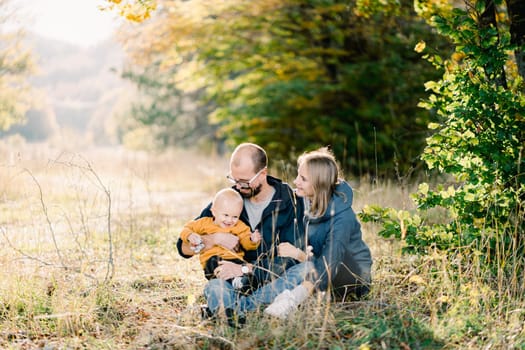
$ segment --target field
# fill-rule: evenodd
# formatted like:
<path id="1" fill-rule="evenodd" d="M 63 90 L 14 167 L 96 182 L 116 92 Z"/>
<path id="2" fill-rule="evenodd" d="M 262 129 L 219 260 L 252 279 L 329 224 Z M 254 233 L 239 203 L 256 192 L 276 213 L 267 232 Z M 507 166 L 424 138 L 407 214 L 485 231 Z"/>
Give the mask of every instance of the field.
<path id="1" fill-rule="evenodd" d="M 276 320 L 259 313 L 249 314 L 246 326 L 234 330 L 221 321 L 201 321 L 199 305 L 203 303 L 202 291 L 205 281 L 197 259 L 181 259 L 174 246 L 183 223 L 197 215 L 218 188 L 226 186 L 227 157 L 207 156 L 188 151 L 173 151 L 160 154 L 150 154 L 119 149 L 92 149 L 67 151 L 50 146 L 2 142 L 0 149 L 0 348 L 25 349 L 311 349 L 525 349 L 525 310 L 523 276 L 513 281 L 491 281 L 475 261 L 458 256 L 452 260 L 437 252 L 424 256 L 407 256 L 400 253 L 401 243 L 380 238 L 372 224 L 363 225 L 364 239 L 371 247 L 374 259 L 373 288 L 368 298 L 358 302 L 337 304 L 320 297 L 313 297 L 287 321 Z M 355 190 L 354 210 L 358 212 L 366 204 L 378 204 L 410 209 L 409 193 L 415 189 L 403 183 L 387 183 L 373 186 L 364 181 L 351 181 Z M 294 166 L 277 166 L 277 175 L 289 181 L 294 178 Z"/>

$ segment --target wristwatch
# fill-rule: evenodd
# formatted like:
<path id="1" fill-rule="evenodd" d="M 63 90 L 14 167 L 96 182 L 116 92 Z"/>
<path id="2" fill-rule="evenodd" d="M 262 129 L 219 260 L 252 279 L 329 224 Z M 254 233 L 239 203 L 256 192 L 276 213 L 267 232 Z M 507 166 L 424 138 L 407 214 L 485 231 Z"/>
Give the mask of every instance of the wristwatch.
<path id="1" fill-rule="evenodd" d="M 245 275 L 249 274 L 250 270 L 247 264 L 243 264 L 241 267 L 241 272 Z"/>

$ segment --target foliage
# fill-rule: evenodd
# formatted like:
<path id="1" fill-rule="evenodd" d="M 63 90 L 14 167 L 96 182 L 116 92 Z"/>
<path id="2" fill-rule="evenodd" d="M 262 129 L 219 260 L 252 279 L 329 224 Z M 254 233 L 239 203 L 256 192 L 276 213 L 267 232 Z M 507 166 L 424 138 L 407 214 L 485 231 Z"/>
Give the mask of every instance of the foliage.
<path id="1" fill-rule="evenodd" d="M 31 53 L 23 47 L 20 40 L 23 36 L 23 31 L 14 27 L 12 21 L 16 14 L 14 7 L 10 4 L 11 0 L 0 0 L 0 131 L 8 129 L 11 125 L 23 122 L 25 112 L 30 108 L 29 89 L 27 79 L 32 70 Z"/>
<path id="2" fill-rule="evenodd" d="M 381 170 L 387 168 L 395 156 L 406 169 L 417 153 L 417 140 L 408 147 L 404 142 L 406 135 L 416 135 L 428 121 L 428 115 L 416 110 L 415 105 L 423 91 L 419 90 L 425 75 L 425 68 L 407 48 L 415 41 L 414 33 L 425 33 L 425 27 L 415 17 L 408 2 L 387 2 L 388 6 L 369 8 L 354 2 L 286 1 L 259 11 L 256 18 L 249 9 L 239 6 L 229 9 L 213 24 L 214 32 L 224 25 L 221 19 L 236 16 L 235 22 L 214 45 L 208 46 L 202 54 L 215 77 L 215 85 L 209 88 L 210 96 L 220 105 L 212 117 L 223 125 L 221 130 L 233 144 L 247 139 L 264 145 L 275 158 L 289 159 L 306 149 L 329 143 L 347 171 L 355 174 L 374 173 L 374 159 L 378 160 Z"/>
<path id="3" fill-rule="evenodd" d="M 427 324 L 423 323 L 415 317 L 410 312 L 400 310 L 393 306 L 383 308 L 358 310 L 352 317 L 351 321 L 340 321 L 340 331 L 348 340 L 348 348 L 371 349 L 379 349 L 383 348 L 396 349 L 437 349 L 443 347 L 443 342 L 437 339 Z M 345 312 L 341 312 L 341 319 L 349 316 Z"/>
<path id="4" fill-rule="evenodd" d="M 419 211 L 414 216 L 406 215 L 391 209 L 366 207 L 361 218 L 366 221 L 382 220 L 385 224 L 382 234 L 386 236 L 397 235 L 401 239 L 404 231 L 408 249 L 427 251 L 432 245 L 443 249 L 470 246 L 472 251 L 481 253 L 488 262 L 503 264 L 508 261 L 503 257 L 521 257 L 525 249 L 524 221 L 525 195 L 524 157 L 525 133 L 525 98 L 518 88 L 523 84 L 522 77 L 504 73 L 511 72 L 513 63 L 508 55 L 515 47 L 511 45 L 509 32 L 504 30 L 504 23 L 498 27 L 483 24 L 481 19 L 487 9 L 482 1 L 477 1 L 473 7 L 466 10 L 454 9 L 450 16 L 436 16 L 432 18 L 433 24 L 441 34 L 447 36 L 457 47 L 451 59 L 444 59 L 434 54 L 424 54 L 425 58 L 445 71 L 442 80 L 435 82 L 427 82 L 425 86 L 432 93 L 420 106 L 435 112 L 439 118 L 439 122 L 428 125 L 435 133 L 427 139 L 427 145 L 422 156 L 428 167 L 453 176 L 454 181 L 449 184 L 440 184 L 434 189 L 427 183 L 420 184 L 418 192 L 413 195 Z M 434 208 L 446 208 L 448 220 L 436 224 L 419 219 Z M 421 52 L 426 49 L 422 42 L 416 49 Z"/>
<path id="5" fill-rule="evenodd" d="M 13 125 L 5 132 L 0 132 L 0 137 L 7 135 L 19 135 L 30 141 L 43 141 L 50 138 L 57 133 L 58 127 L 54 112 L 50 107 L 47 106 L 41 109 L 33 108 L 25 112 L 25 123 L 22 125 Z"/>
<path id="6" fill-rule="evenodd" d="M 421 35 L 441 51 L 443 45 L 413 10 L 411 1 L 271 1 L 249 2 L 234 0 L 217 3 L 204 0 L 183 1 L 163 0 L 152 17 L 127 33 L 125 40 L 129 54 L 142 80 L 159 86 L 148 94 L 152 105 L 163 105 L 165 95 L 178 96 L 202 90 L 205 104 L 210 110 L 203 110 L 213 128 L 207 130 L 210 138 L 225 139 L 233 145 L 241 141 L 252 141 L 263 145 L 274 158 L 288 160 L 306 149 L 323 145 L 331 145 L 346 171 L 356 174 L 390 172 L 392 160 L 396 159 L 403 171 L 414 165 L 423 145 L 430 114 L 416 107 L 417 101 L 424 96 L 423 82 L 439 75 L 429 64 L 423 61 L 410 49 Z M 170 110 L 156 118 L 156 112 L 147 108 L 139 116 L 148 116 L 150 122 L 166 126 L 170 122 L 177 128 L 180 114 Z"/>
<path id="7" fill-rule="evenodd" d="M 202 90 L 190 91 L 183 91 L 178 87 L 173 75 L 159 68 L 158 64 L 149 65 L 143 72 L 137 72 L 130 69 L 123 73 L 123 77 L 134 82 L 140 90 L 141 99 L 134 101 L 131 112 L 133 117 L 140 125 L 150 127 L 148 132 L 154 136 L 156 148 L 163 149 L 172 145 L 187 146 L 194 146 L 203 139 L 213 139 L 216 128 L 207 123 L 207 116 L 209 109 L 207 105 L 197 103 L 202 94 Z M 131 133 L 140 129 L 131 130 Z"/>
<path id="8" fill-rule="evenodd" d="M 105 6 L 101 6 L 102 10 L 107 10 L 116 12 L 121 16 L 125 18 L 130 21 L 137 22 L 141 22 L 149 18 L 151 14 L 151 12 L 155 10 L 156 6 L 156 0 L 105 0 L 108 4 Z"/>
<path id="9" fill-rule="evenodd" d="M 204 90 L 190 80 L 194 74 L 193 45 L 177 39 L 189 36 L 193 29 L 198 36 L 199 30 L 193 20 L 195 14 L 186 7 L 187 11 L 182 11 L 182 16 L 178 18 L 178 13 L 174 13 L 172 6 L 178 3 L 166 1 L 155 12 L 155 17 L 147 21 L 126 25 L 121 28 L 121 39 L 132 63 L 125 68 L 123 77 L 132 81 L 138 87 L 141 97 L 133 102 L 130 115 L 139 124 L 136 130 L 129 131 L 129 135 L 146 130 L 140 126 L 146 126 L 148 131 L 157 142 L 156 148 L 165 148 L 173 145 L 184 146 L 193 146 L 216 140 L 215 132 L 218 127 L 208 124 L 208 116 L 211 106 L 200 101 Z M 171 42 L 177 42 L 175 48 Z M 174 57 L 175 53 L 182 56 Z"/>

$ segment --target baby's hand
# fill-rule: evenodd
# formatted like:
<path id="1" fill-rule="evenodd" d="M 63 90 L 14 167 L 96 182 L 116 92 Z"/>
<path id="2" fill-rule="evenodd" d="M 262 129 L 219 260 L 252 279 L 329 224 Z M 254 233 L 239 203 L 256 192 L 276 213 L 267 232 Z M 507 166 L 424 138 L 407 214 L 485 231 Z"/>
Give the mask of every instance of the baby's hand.
<path id="1" fill-rule="evenodd" d="M 188 240 L 190 244 L 190 249 L 196 254 L 200 253 L 205 246 L 201 237 L 198 235 L 194 233 L 192 233 L 188 238 Z"/>
<path id="2" fill-rule="evenodd" d="M 262 239 L 262 236 L 258 230 L 257 228 L 255 231 L 251 233 L 251 237 L 250 237 L 252 242 L 257 243 Z"/>
<path id="3" fill-rule="evenodd" d="M 311 258 L 313 255 L 313 247 L 310 245 L 309 244 L 306 248 L 306 253 L 305 251 L 306 257 L 306 259 Z"/>
<path id="4" fill-rule="evenodd" d="M 202 240 L 200 236 L 194 233 L 193 233 L 189 235 L 188 238 L 189 243 L 193 246 L 196 246 L 202 243 Z"/>

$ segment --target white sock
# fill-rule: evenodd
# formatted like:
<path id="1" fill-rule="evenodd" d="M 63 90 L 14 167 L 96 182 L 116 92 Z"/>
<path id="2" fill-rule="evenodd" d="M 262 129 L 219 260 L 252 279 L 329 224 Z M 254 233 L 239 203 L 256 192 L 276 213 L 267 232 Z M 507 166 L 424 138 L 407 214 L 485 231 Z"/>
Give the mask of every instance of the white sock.
<path id="1" fill-rule="evenodd" d="M 231 282 L 234 289 L 241 289 L 243 286 L 243 282 L 242 277 L 238 276 L 238 277 L 233 278 L 232 282 Z"/>

